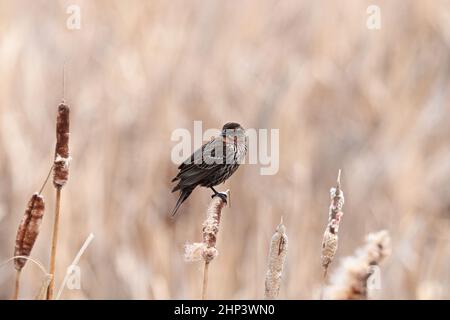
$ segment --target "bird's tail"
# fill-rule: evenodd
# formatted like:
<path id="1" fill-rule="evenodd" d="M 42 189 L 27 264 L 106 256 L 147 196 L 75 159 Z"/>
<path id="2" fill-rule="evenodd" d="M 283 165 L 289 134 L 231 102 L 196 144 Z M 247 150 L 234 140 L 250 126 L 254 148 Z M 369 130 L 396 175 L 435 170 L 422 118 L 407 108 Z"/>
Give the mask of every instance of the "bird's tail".
<path id="1" fill-rule="evenodd" d="M 180 195 L 178 199 L 174 209 L 173 210 L 171 214 L 172 218 L 177 212 L 177 211 L 183 202 L 188 198 L 192 191 L 193 190 L 181 190 Z"/>

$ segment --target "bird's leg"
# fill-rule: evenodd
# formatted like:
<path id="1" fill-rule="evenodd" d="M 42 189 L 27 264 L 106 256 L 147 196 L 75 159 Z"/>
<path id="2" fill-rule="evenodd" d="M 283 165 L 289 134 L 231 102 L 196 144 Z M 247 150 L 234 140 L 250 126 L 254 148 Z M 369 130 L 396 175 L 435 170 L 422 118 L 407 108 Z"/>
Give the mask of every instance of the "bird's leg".
<path id="1" fill-rule="evenodd" d="M 219 192 L 218 192 L 213 188 L 215 187 L 210 187 L 210 189 L 215 193 L 210 197 L 213 198 L 219 194 Z"/>
<path id="2" fill-rule="evenodd" d="M 226 204 L 227 202 L 227 195 L 224 193 L 218 192 L 212 187 L 210 187 L 214 193 L 211 197 L 212 198 L 216 197 L 214 196 L 219 196 Z"/>
<path id="3" fill-rule="evenodd" d="M 213 188 L 215 187 L 210 187 L 210 189 L 215 193 L 210 197 L 212 198 L 218 194 L 220 193 L 218 192 Z"/>

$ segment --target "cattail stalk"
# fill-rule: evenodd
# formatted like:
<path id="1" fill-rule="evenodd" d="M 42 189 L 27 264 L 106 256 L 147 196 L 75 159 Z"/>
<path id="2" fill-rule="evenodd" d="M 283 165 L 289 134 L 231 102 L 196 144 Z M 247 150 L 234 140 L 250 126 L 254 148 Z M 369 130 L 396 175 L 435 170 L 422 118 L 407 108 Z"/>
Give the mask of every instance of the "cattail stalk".
<path id="1" fill-rule="evenodd" d="M 29 201 L 23 217 L 18 229 L 16 236 L 14 255 L 14 265 L 16 270 L 15 285 L 13 299 L 18 299 L 20 286 L 20 280 L 21 272 L 27 261 L 26 257 L 29 256 L 39 233 L 40 226 L 45 209 L 45 205 L 44 198 L 39 194 L 35 192 Z"/>
<path id="2" fill-rule="evenodd" d="M 56 196 L 55 213 L 53 227 L 50 261 L 50 270 L 51 278 L 47 293 L 47 299 L 51 300 L 53 297 L 54 286 L 57 244 L 58 240 L 60 214 L 61 194 L 62 189 L 68 180 L 70 159 L 69 147 L 70 123 L 70 107 L 63 102 L 58 107 L 58 111 L 56 129 L 56 143 L 53 170 L 53 183 L 56 190 Z"/>
<path id="3" fill-rule="evenodd" d="M 34 299 L 37 300 L 46 300 L 47 297 L 48 287 L 52 279 L 52 275 L 50 274 L 45 274 L 45 275 L 42 281 L 41 286 L 39 289 L 39 290 Z"/>
<path id="4" fill-rule="evenodd" d="M 204 268 L 203 276 L 202 291 L 202 300 L 204 300 L 206 299 L 207 289 L 208 281 L 208 277 L 209 261 L 206 261 L 205 259 Z"/>
<path id="5" fill-rule="evenodd" d="M 329 265 L 332 263 L 338 247 L 338 236 L 339 224 L 343 215 L 342 209 L 344 204 L 344 194 L 341 188 L 340 178 L 341 174 L 341 170 L 339 170 L 337 181 L 337 186 L 330 189 L 330 193 L 331 203 L 329 209 L 329 214 L 328 223 L 324 233 L 322 244 L 321 261 L 322 266 L 324 271 L 324 278 L 326 278 Z"/>
<path id="6" fill-rule="evenodd" d="M 16 270 L 15 280 L 14 293 L 12 299 L 13 300 L 18 300 L 20 288 L 20 282 L 21 270 Z"/>
<path id="7" fill-rule="evenodd" d="M 284 225 L 282 219 L 280 223 L 277 227 L 276 230 L 271 239 L 269 255 L 268 270 L 266 274 L 265 287 L 265 299 L 273 299 L 277 298 L 280 290 L 283 268 L 287 253 L 288 243 L 288 238 L 286 233 L 286 229 Z"/>
<path id="8" fill-rule="evenodd" d="M 49 284 L 47 294 L 47 299 L 49 300 L 53 299 L 54 283 L 54 279 L 56 260 L 56 255 L 58 236 L 59 227 L 60 207 L 61 192 L 61 188 L 56 188 L 56 198 L 55 213 L 53 226 L 52 237 L 51 249 L 50 264 L 50 273 L 52 277 Z"/>
<path id="9" fill-rule="evenodd" d="M 211 201 L 207 211 L 207 217 L 203 224 L 202 234 L 203 236 L 203 241 L 199 243 L 186 244 L 185 249 L 185 259 L 188 261 L 204 261 L 204 267 L 202 289 L 202 300 L 206 299 L 207 295 L 209 263 L 218 255 L 218 251 L 216 248 L 217 237 L 219 230 L 222 212 L 223 207 L 228 203 L 223 197 L 215 196 Z M 229 199 L 229 189 L 222 195 L 226 195 L 226 199 Z"/>
<path id="10" fill-rule="evenodd" d="M 379 265 L 391 252 L 390 238 L 387 230 L 383 230 L 376 233 L 369 234 L 366 239 L 366 244 L 361 248 L 357 249 L 354 255 L 343 260 L 340 266 L 331 279 L 331 284 L 326 290 L 326 297 L 330 299 L 363 300 L 368 298 L 368 278 L 372 275 L 373 267 Z"/>

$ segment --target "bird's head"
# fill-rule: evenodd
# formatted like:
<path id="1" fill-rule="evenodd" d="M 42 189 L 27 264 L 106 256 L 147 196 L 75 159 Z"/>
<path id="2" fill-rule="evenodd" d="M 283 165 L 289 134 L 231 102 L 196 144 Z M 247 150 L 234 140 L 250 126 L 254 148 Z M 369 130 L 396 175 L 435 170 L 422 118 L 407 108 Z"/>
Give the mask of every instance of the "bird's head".
<path id="1" fill-rule="evenodd" d="M 232 122 L 228 122 L 223 126 L 221 134 L 224 137 L 230 137 L 243 136 L 245 133 L 245 129 L 238 123 Z"/>

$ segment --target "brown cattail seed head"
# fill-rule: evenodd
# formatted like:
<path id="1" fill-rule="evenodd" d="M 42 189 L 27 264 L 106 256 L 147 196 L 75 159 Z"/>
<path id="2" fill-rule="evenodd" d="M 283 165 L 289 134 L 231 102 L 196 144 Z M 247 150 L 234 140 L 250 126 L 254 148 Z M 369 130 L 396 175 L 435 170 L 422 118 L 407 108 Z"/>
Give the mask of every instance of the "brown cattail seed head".
<path id="1" fill-rule="evenodd" d="M 338 235 L 330 232 L 328 228 L 325 231 L 323 238 L 322 245 L 322 251 L 321 260 L 322 266 L 324 269 L 326 271 L 334 258 L 338 245 Z"/>
<path id="2" fill-rule="evenodd" d="M 214 259 L 218 255 L 218 251 L 216 248 L 217 235 L 219 231 L 221 216 L 223 207 L 228 203 L 218 196 L 212 199 L 207 211 L 207 217 L 203 224 L 202 235 L 204 240 L 200 243 L 189 243 L 185 245 L 185 261 L 198 261 L 203 260 L 208 263 Z M 225 193 L 229 199 L 229 191 L 227 190 Z"/>
<path id="3" fill-rule="evenodd" d="M 36 193 L 32 197 L 29 202 L 26 210 L 17 232 L 14 256 L 29 256 L 39 233 L 39 228 L 45 209 L 45 205 L 44 200 L 42 196 Z M 14 260 L 15 268 L 20 271 L 24 266 L 27 260 L 23 258 L 17 258 Z"/>
<path id="4" fill-rule="evenodd" d="M 69 174 L 70 155 L 69 150 L 70 121 L 69 117 L 70 115 L 70 108 L 66 104 L 62 103 L 58 107 L 57 123 L 56 128 L 56 143 L 54 163 L 54 168 L 53 183 L 56 188 L 60 188 L 64 186 L 67 182 Z"/>
<path id="5" fill-rule="evenodd" d="M 216 248 L 217 235 L 219 231 L 222 210 L 226 203 L 222 198 L 218 197 L 214 197 L 211 202 L 208 208 L 207 213 L 207 218 L 203 224 L 203 242 L 206 247 L 202 255 L 203 259 L 207 262 L 209 262 L 215 258 L 219 254 Z"/>
<path id="6" fill-rule="evenodd" d="M 343 215 L 342 211 L 344 203 L 344 194 L 340 186 L 340 172 L 339 170 L 337 185 L 335 188 L 331 188 L 330 193 L 331 202 L 329 210 L 329 217 L 327 226 L 323 236 L 322 247 L 321 262 L 324 269 L 325 275 L 327 271 L 329 266 L 333 260 L 337 250 L 338 246 L 338 236 L 339 224 Z"/>
<path id="7" fill-rule="evenodd" d="M 288 242 L 288 238 L 286 233 L 286 229 L 282 221 L 281 221 L 271 239 L 269 255 L 268 270 L 266 274 L 265 287 L 265 299 L 274 299 L 278 296 L 281 284 L 281 280 L 282 276 L 283 268 L 287 253 Z"/>
<path id="8" fill-rule="evenodd" d="M 207 214 L 207 218 L 203 224 L 203 240 L 205 244 L 209 247 L 215 247 L 217 239 L 217 234 L 218 234 L 221 216 L 221 212 L 226 203 L 219 197 L 214 197 L 210 204 L 208 208 Z"/>

